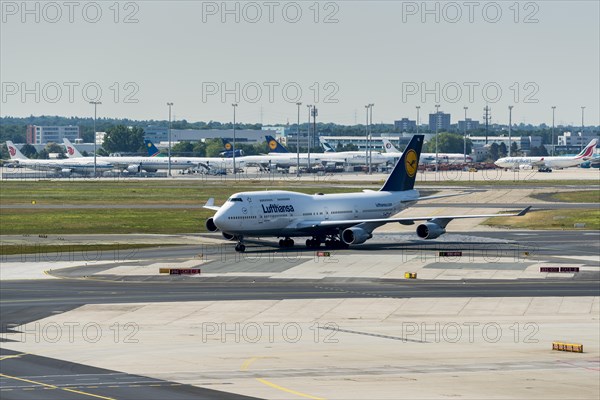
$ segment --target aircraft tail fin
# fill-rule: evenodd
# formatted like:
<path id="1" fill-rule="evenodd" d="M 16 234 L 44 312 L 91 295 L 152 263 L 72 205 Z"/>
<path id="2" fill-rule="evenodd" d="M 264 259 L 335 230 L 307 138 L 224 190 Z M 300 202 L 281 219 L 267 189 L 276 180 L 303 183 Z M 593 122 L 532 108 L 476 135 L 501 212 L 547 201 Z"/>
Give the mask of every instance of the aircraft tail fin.
<path id="1" fill-rule="evenodd" d="M 147 139 L 145 139 L 144 142 L 146 146 L 149 158 L 150 157 L 156 157 L 160 155 L 161 154 L 159 149 L 155 146 L 151 140 Z"/>
<path id="2" fill-rule="evenodd" d="M 322 138 L 320 136 L 319 140 L 326 153 L 332 153 L 337 151 L 328 143 Z"/>
<path id="3" fill-rule="evenodd" d="M 424 135 L 414 135 L 383 186 L 379 191 L 399 191 L 412 190 L 414 187 L 419 161 L 424 139 Z"/>
<path id="4" fill-rule="evenodd" d="M 79 158 L 84 156 L 73 146 L 73 145 L 68 138 L 63 138 L 63 141 L 67 151 L 67 157 L 70 158 Z"/>
<path id="5" fill-rule="evenodd" d="M 289 150 L 279 143 L 276 139 L 269 135 L 268 136 L 267 134 L 266 139 L 270 152 L 277 153 L 289 153 Z"/>
<path id="6" fill-rule="evenodd" d="M 28 159 L 21 152 L 14 144 L 12 141 L 6 141 L 6 145 L 11 159 L 16 160 L 22 159 L 20 160 Z"/>
<path id="7" fill-rule="evenodd" d="M 593 138 L 588 145 L 575 157 L 578 159 L 583 158 L 587 159 L 593 157 L 595 148 L 598 142 L 598 138 Z"/>
<path id="8" fill-rule="evenodd" d="M 400 153 L 400 151 L 387 139 L 382 139 L 382 140 L 384 147 L 386 153 Z"/>
<path id="9" fill-rule="evenodd" d="M 224 151 L 221 152 L 220 155 L 225 158 L 232 158 L 234 153 L 233 151 L 233 147 L 232 143 L 228 141 L 229 140 L 223 138 L 222 140 L 224 148 Z M 235 151 L 235 155 L 236 157 L 240 157 L 244 156 L 244 153 L 242 149 L 236 149 Z"/>

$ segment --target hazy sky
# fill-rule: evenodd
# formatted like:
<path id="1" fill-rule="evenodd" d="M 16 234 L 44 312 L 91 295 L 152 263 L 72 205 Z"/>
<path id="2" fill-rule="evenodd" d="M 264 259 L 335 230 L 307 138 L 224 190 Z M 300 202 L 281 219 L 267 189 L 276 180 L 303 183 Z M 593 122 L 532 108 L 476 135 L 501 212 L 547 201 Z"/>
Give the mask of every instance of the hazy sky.
<path id="1" fill-rule="evenodd" d="M 463 117 L 465 105 L 471 118 L 481 120 L 486 99 L 492 109 L 492 122 L 508 123 L 508 104 L 514 104 L 513 123 L 551 123 L 551 106 L 556 105 L 556 124 L 581 124 L 581 106 L 585 106 L 585 125 L 600 125 L 600 1 L 403 2 L 399 1 L 263 2 L 138 1 L 132 2 L 34 2 L 2 1 L 1 48 L 2 116 L 55 115 L 93 116 L 93 107 L 86 102 L 96 97 L 97 88 L 102 91 L 99 116 L 141 119 L 167 119 L 167 101 L 174 102 L 173 113 L 177 119 L 231 121 L 232 103 L 238 101 L 237 121 L 276 123 L 297 121 L 298 92 L 303 104 L 318 104 L 319 120 L 348 124 L 365 121 L 364 104 L 375 103 L 373 120 L 387 122 L 404 117 L 416 118 L 415 106 L 421 106 L 421 121 L 440 104 L 441 110 L 452 113 L 452 123 Z M 307 120 L 307 108 L 301 105 L 301 121 Z"/>

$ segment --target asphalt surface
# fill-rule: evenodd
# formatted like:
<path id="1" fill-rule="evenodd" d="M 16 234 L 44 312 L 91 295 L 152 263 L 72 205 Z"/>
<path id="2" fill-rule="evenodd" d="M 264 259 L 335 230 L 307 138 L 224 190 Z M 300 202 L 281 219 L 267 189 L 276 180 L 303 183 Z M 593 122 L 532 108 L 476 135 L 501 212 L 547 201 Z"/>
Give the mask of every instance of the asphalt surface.
<path id="1" fill-rule="evenodd" d="M 387 297 L 398 298 L 421 297 L 495 297 L 600 296 L 600 279 L 598 273 L 579 273 L 572 279 L 429 281 L 424 280 L 326 279 L 312 281 L 238 277 L 200 279 L 187 277 L 168 277 L 157 279 L 134 277 L 119 279 L 110 276 L 96 275 L 90 280 L 83 276 L 115 266 L 101 261 L 118 260 L 122 263 L 144 260 L 158 262 L 192 258 L 203 252 L 217 252 L 222 257 L 213 264 L 218 268 L 235 263 L 237 270 L 248 263 L 248 270 L 286 268 L 295 264 L 291 254 L 297 255 L 300 262 L 315 253 L 300 247 L 283 251 L 272 241 L 249 241 L 246 255 L 234 253 L 232 242 L 212 245 L 166 247 L 98 253 L 90 260 L 90 254 L 72 252 L 59 254 L 11 256 L 2 258 L 9 261 L 44 261 L 43 256 L 57 260 L 90 262 L 88 267 L 54 271 L 64 279 L 0 281 L 0 314 L 2 318 L 0 332 L 12 332 L 14 327 L 87 304 L 102 303 L 172 302 L 213 300 L 256 300 Z M 71 363 L 60 360 L 0 350 L 0 398 L 5 399 L 74 399 L 100 398 L 149 399 L 242 399 L 246 397 L 226 393 L 227 382 L 212 390 Z M 371 241 L 350 250 L 335 250 L 342 252 L 358 252 L 396 255 L 406 251 L 409 255 L 418 250 L 428 254 L 443 250 L 461 250 L 466 255 L 481 255 L 491 250 L 497 255 L 516 256 L 527 251 L 530 259 L 543 258 L 557 263 L 569 262 L 568 256 L 596 257 L 600 250 L 600 231 L 519 231 L 493 232 L 481 231 L 464 234 L 449 234 L 435 241 L 416 240 L 415 235 L 392 233 L 377 234 Z M 579 261 L 584 264 L 597 265 L 597 261 Z M 255 258 L 263 256 L 265 261 L 257 263 Z"/>
<path id="2" fill-rule="evenodd" d="M 189 399 L 212 399 L 241 400 L 253 398 L 220 391 L 166 381 L 137 375 L 133 375 L 35 355 L 20 353 L 4 349 L 0 349 L 1 372 L 0 377 L 0 398 L 5 399 L 33 399 L 37 400 L 56 399 L 66 400 L 75 399 L 90 399 L 94 398 L 111 399 L 123 398 L 132 399 L 161 400 L 168 399 L 180 400 Z M 226 387 L 228 383 L 224 382 L 221 386 Z M 35 375 L 31 375 L 31 371 L 35 371 Z"/>

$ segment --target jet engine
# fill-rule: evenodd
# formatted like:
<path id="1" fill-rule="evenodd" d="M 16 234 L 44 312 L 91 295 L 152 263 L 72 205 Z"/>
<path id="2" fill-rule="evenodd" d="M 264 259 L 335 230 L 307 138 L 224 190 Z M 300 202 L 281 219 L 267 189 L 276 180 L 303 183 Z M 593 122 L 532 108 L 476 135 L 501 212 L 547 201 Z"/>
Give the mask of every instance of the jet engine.
<path id="1" fill-rule="evenodd" d="M 428 222 L 421 224 L 417 227 L 416 232 L 419 237 L 423 239 L 434 239 L 440 236 L 446 232 L 445 228 L 443 228 L 437 224 L 432 222 Z"/>
<path id="2" fill-rule="evenodd" d="M 361 244 L 372 237 L 372 233 L 368 232 L 362 228 L 356 227 L 346 228 L 342 233 L 341 236 L 342 241 L 347 244 Z"/>
<path id="3" fill-rule="evenodd" d="M 126 172 L 128 173 L 135 174 L 140 173 L 141 169 L 140 165 L 130 165 L 126 168 Z"/>
<path id="4" fill-rule="evenodd" d="M 65 176 L 67 176 L 71 175 L 72 171 L 73 170 L 68 168 L 64 168 L 62 169 L 61 170 L 61 174 Z"/>
<path id="5" fill-rule="evenodd" d="M 222 232 L 222 236 L 227 240 L 234 240 L 235 238 L 235 236 L 231 234 L 224 232 Z"/>
<path id="6" fill-rule="evenodd" d="M 207 218 L 205 225 L 208 231 L 211 232 L 215 232 L 219 230 L 214 221 L 212 217 L 208 219 Z"/>

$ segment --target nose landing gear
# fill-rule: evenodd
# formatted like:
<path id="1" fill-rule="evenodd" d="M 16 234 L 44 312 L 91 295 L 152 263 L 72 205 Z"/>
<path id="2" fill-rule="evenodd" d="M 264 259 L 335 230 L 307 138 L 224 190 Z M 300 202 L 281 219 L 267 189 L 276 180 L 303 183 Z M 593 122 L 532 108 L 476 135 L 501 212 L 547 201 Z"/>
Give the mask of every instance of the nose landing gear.
<path id="1" fill-rule="evenodd" d="M 235 247 L 235 251 L 238 252 L 245 252 L 246 247 L 243 243 L 243 237 L 239 236 L 240 237 L 237 237 L 238 242 Z"/>

